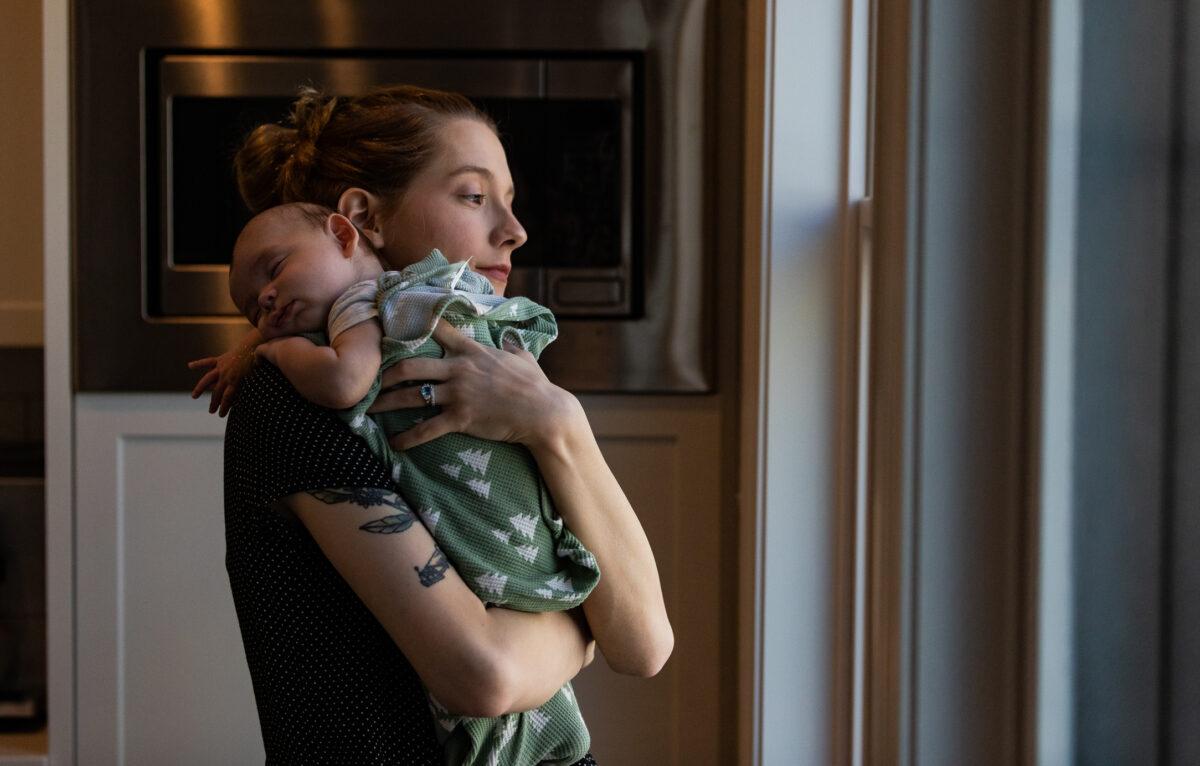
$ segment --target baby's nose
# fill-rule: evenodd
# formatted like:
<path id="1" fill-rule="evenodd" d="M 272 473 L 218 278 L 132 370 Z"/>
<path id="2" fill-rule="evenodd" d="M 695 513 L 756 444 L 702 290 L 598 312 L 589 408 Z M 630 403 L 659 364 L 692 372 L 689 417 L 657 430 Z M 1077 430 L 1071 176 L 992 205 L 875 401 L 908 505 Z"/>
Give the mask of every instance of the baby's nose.
<path id="1" fill-rule="evenodd" d="M 259 304 L 262 309 L 272 309 L 276 298 L 276 292 L 273 288 L 267 287 L 259 294 Z"/>

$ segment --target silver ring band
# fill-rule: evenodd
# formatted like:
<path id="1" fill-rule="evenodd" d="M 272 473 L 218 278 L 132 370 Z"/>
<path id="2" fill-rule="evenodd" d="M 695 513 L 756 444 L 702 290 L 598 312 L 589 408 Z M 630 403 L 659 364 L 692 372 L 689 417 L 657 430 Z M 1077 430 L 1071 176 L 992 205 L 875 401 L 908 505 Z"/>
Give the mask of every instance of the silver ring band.
<path id="1" fill-rule="evenodd" d="M 433 383 L 424 383 L 419 387 L 419 392 L 426 405 L 431 407 L 435 405 L 435 392 Z"/>

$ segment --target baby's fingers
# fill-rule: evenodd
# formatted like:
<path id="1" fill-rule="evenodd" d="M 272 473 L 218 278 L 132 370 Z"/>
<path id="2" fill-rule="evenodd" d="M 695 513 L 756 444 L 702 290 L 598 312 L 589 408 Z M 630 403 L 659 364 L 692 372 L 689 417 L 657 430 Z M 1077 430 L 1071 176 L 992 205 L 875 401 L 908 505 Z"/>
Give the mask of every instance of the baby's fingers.
<path id="1" fill-rule="evenodd" d="M 233 402 L 234 394 L 236 390 L 236 384 L 229 384 L 226 388 L 221 400 L 218 412 L 219 417 L 225 417 L 231 408 Z"/>
<path id="2" fill-rule="evenodd" d="M 209 414 L 217 412 L 227 387 L 227 383 L 222 379 L 213 389 L 209 404 Z"/>
<path id="3" fill-rule="evenodd" d="M 194 399 L 198 398 L 201 394 L 216 383 L 219 379 L 219 373 L 216 369 L 212 369 L 202 376 L 192 391 L 191 396 Z"/>
<path id="4" fill-rule="evenodd" d="M 433 440 L 439 437 L 456 430 L 455 425 L 445 413 L 433 417 L 391 438 L 390 443 L 393 448 L 401 451 L 412 448 Z"/>

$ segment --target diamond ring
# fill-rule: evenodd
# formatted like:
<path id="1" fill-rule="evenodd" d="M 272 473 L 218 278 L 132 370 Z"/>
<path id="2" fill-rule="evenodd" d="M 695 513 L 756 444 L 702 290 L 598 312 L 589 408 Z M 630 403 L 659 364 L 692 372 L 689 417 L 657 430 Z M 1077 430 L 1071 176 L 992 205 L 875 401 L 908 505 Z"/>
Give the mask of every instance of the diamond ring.
<path id="1" fill-rule="evenodd" d="M 434 384 L 430 383 L 424 383 L 419 387 L 419 392 L 426 405 L 431 407 L 435 405 L 435 397 Z"/>

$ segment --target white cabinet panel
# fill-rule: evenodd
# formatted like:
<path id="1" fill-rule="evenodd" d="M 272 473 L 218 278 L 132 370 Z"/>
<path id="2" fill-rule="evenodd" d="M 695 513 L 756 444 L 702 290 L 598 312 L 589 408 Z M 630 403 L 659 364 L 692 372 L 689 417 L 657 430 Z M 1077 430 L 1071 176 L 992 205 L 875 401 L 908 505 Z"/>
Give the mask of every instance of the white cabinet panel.
<path id="1" fill-rule="evenodd" d="M 82 396 L 77 399 L 77 482 L 76 505 L 77 626 L 76 631 L 78 746 L 80 764 L 215 764 L 261 763 L 264 758 L 251 685 L 224 566 L 225 554 L 222 492 L 223 422 L 198 411 L 199 405 L 183 397 Z"/>

